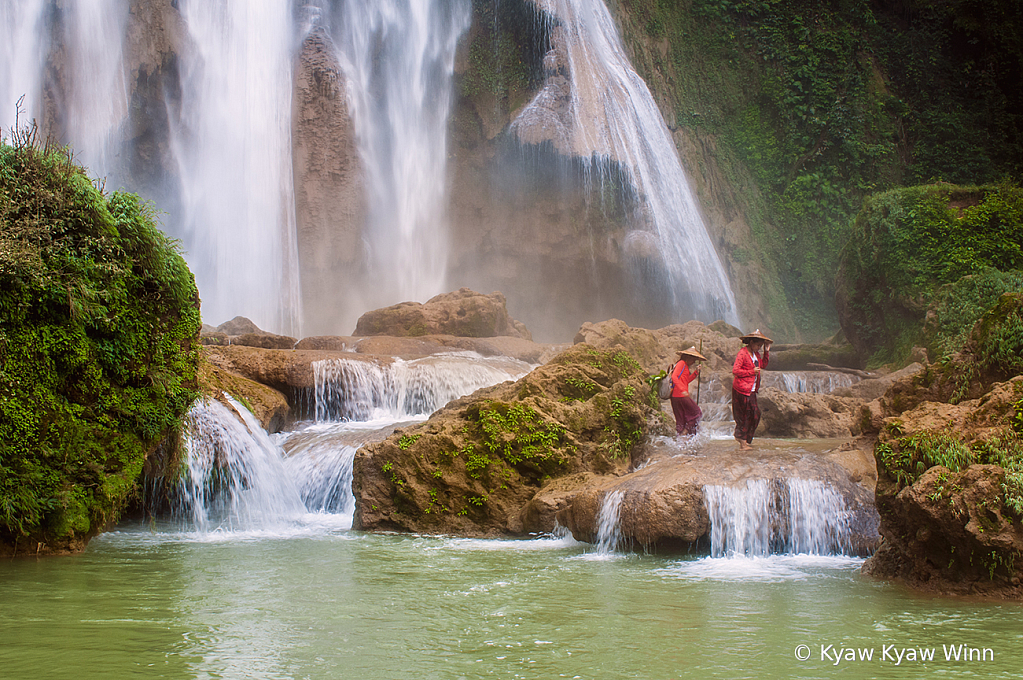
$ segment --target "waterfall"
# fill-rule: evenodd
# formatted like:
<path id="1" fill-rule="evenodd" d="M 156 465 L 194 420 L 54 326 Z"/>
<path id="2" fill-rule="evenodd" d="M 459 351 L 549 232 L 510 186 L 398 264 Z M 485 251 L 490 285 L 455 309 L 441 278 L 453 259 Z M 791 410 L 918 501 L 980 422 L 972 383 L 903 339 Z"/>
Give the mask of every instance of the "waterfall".
<path id="1" fill-rule="evenodd" d="M 528 364 L 502 357 L 485 358 L 469 353 L 439 355 L 408 361 L 396 359 L 391 364 L 381 365 L 368 361 L 344 358 L 315 362 L 313 366 L 315 382 L 316 421 L 368 421 L 382 418 L 394 421 L 427 416 L 452 400 L 471 393 L 480 388 L 519 378 L 531 369 Z"/>
<path id="2" fill-rule="evenodd" d="M 822 371 L 800 371 L 778 372 L 765 371 L 763 375 L 762 387 L 773 387 L 789 393 L 806 393 L 829 394 L 842 387 L 847 387 L 859 381 L 859 377 L 845 373 Z"/>
<path id="3" fill-rule="evenodd" d="M 292 4 L 289 0 L 180 0 L 180 10 L 187 27 L 189 42 L 180 55 L 181 91 L 180 118 L 171 110 L 171 147 L 179 168 L 182 219 L 170 229 L 183 241 L 186 258 L 195 275 L 203 300 L 203 317 L 217 324 L 239 314 L 249 317 L 261 328 L 290 335 L 299 335 L 300 303 L 291 148 L 292 77 L 295 31 Z"/>
<path id="4" fill-rule="evenodd" d="M 459 37 L 468 29 L 471 17 L 469 0 L 375 0 L 343 3 L 333 21 L 338 30 L 332 31 L 352 97 L 357 142 L 369 192 L 369 224 L 366 236 L 369 258 L 366 293 L 370 307 L 408 300 L 423 300 L 445 291 L 447 242 L 447 130 L 450 110 L 455 51 Z"/>
<path id="5" fill-rule="evenodd" d="M 116 170 L 115 159 L 125 135 L 122 128 L 127 122 L 129 96 L 122 51 L 129 13 L 127 4 L 121 0 L 77 0 L 67 6 L 64 27 L 64 45 L 69 54 L 66 64 L 67 101 L 64 105 L 65 123 L 65 138 L 73 144 L 76 154 L 92 175 L 101 178 Z"/>
<path id="6" fill-rule="evenodd" d="M 0 0 L 0 138 L 5 137 L 16 124 L 16 105 L 23 96 L 21 126 L 28 124 L 32 118 L 39 116 L 42 96 L 42 72 L 48 45 L 46 38 L 46 20 L 47 0 Z"/>
<path id="7" fill-rule="evenodd" d="M 545 68 L 553 77 L 513 122 L 512 129 L 524 143 L 552 142 L 558 151 L 601 167 L 614 161 L 631 174 L 632 187 L 647 213 L 650 231 L 641 228 L 628 236 L 625 245 L 635 244 L 640 251 L 651 241 L 659 251 L 669 278 L 668 284 L 680 319 L 689 313 L 708 322 L 720 318 L 738 325 L 737 307 L 726 274 L 708 234 L 695 197 L 666 124 L 646 84 L 632 68 L 612 18 L 602 0 L 532 0 L 553 19 L 550 28 L 552 50 L 545 59 Z M 564 69 L 570 79 L 566 85 Z"/>
<path id="8" fill-rule="evenodd" d="M 704 486 L 704 497 L 711 524 L 711 556 L 718 557 L 734 555 L 763 556 L 773 553 L 786 553 L 823 555 L 843 552 L 849 544 L 849 512 L 841 495 L 819 481 L 790 478 L 772 483 L 762 479 L 749 479 L 744 487 Z"/>
<path id="9" fill-rule="evenodd" d="M 249 411 L 228 397 L 231 408 L 213 399 L 199 400 L 187 414 L 185 445 L 187 456 L 177 495 L 176 514 L 191 521 L 195 529 L 203 533 L 215 530 L 245 530 L 274 528 L 283 521 L 294 520 L 306 512 L 299 489 L 286 472 L 280 448 L 274 444 Z"/>
<path id="10" fill-rule="evenodd" d="M 622 541 L 620 522 L 620 508 L 625 493 L 621 490 L 614 490 L 607 493 L 603 498 L 597 519 L 598 523 L 596 545 L 598 555 L 607 555 L 612 553 L 618 548 Z"/>
<path id="11" fill-rule="evenodd" d="M 352 491 L 353 465 L 356 447 L 350 446 L 337 446 L 327 439 L 315 438 L 311 441 L 295 447 L 285 462 L 285 469 L 298 486 L 300 495 L 307 509 L 312 512 L 353 515 L 355 510 L 355 500 Z"/>

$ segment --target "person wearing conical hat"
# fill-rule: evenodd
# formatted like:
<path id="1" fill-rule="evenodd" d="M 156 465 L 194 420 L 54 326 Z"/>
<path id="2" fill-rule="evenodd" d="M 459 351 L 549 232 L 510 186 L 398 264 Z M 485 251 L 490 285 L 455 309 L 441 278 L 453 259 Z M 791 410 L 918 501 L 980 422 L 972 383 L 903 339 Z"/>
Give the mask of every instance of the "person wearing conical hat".
<path id="1" fill-rule="evenodd" d="M 690 396 L 689 385 L 699 374 L 699 368 L 694 373 L 691 369 L 699 361 L 706 361 L 705 357 L 697 351 L 695 346 L 688 349 L 682 350 L 677 354 L 679 358 L 672 371 L 671 378 L 673 388 L 670 398 L 671 405 L 676 422 L 676 431 L 678 435 L 696 435 L 703 411 Z"/>
<path id="2" fill-rule="evenodd" d="M 762 370 L 767 367 L 769 359 L 769 351 L 772 341 L 757 330 L 752 333 L 742 336 L 741 339 L 744 345 L 740 350 L 733 365 L 732 407 L 733 415 L 736 424 L 734 436 L 739 443 L 740 450 L 751 450 L 753 437 L 760 420 L 761 412 L 757 402 L 757 396 L 760 386 Z"/>

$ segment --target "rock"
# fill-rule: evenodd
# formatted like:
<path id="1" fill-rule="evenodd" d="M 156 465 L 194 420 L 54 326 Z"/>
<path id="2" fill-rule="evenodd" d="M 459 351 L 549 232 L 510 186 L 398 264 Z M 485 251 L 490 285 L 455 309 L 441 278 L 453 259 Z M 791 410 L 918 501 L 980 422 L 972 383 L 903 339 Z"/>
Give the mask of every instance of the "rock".
<path id="1" fill-rule="evenodd" d="M 355 128 L 349 107 L 350 98 L 346 78 L 337 59 L 337 50 L 328 32 L 321 26 L 315 26 L 302 41 L 295 71 L 292 120 L 296 231 L 304 314 L 303 328 L 314 334 L 334 333 L 349 327 L 357 312 L 353 305 L 361 297 L 359 289 L 365 270 L 363 239 L 368 210 L 364 171 L 357 146 Z"/>
<path id="2" fill-rule="evenodd" d="M 761 390 L 758 401 L 762 411 L 761 431 L 766 436 L 792 438 L 845 438 L 859 436 L 862 430 L 864 403 L 862 399 L 811 393 L 791 393 L 768 387 Z"/>
<path id="3" fill-rule="evenodd" d="M 262 332 L 257 333 L 247 333 L 230 338 L 230 344 L 241 346 L 256 347 L 266 349 L 293 349 L 297 343 L 296 339 L 289 336 L 283 336 Z"/>
<path id="4" fill-rule="evenodd" d="M 215 398 L 222 400 L 222 394 L 226 392 L 251 411 L 267 432 L 274 433 L 281 431 L 289 419 L 289 403 L 281 392 L 258 382 L 220 368 L 208 362 L 203 362 L 200 372 L 200 386 L 204 393 L 213 393 Z"/>
<path id="5" fill-rule="evenodd" d="M 645 371 L 622 349 L 600 350 L 585 344 L 575 345 L 520 380 L 483 389 L 447 405 L 422 424 L 397 431 L 383 442 L 362 447 L 355 456 L 353 490 L 356 497 L 355 527 L 364 530 L 394 530 L 479 536 L 492 535 L 521 535 L 527 531 L 522 522 L 533 516 L 551 518 L 556 499 L 527 511 L 525 507 L 548 479 L 558 480 L 573 475 L 623 473 L 629 462 L 631 449 L 648 432 L 666 433 L 666 427 L 650 401 Z"/>
<path id="6" fill-rule="evenodd" d="M 1023 589 L 1019 585 L 1023 567 L 1016 558 L 1023 553 L 1023 524 L 1005 510 L 1002 499 L 1005 470 L 995 465 L 973 465 L 960 472 L 953 472 L 942 466 L 931 467 L 910 486 L 897 490 L 889 476 L 878 487 L 878 508 L 881 514 L 883 542 L 878 552 L 863 565 L 863 572 L 876 578 L 902 580 L 918 588 L 945 593 L 986 595 L 1018 599 L 1023 598 Z"/>
<path id="7" fill-rule="evenodd" d="M 833 394 L 839 397 L 855 397 L 869 401 L 880 398 L 894 385 L 902 381 L 909 381 L 925 371 L 925 367 L 918 363 L 914 363 L 895 372 L 885 375 L 881 375 L 875 378 L 867 378 L 848 387 L 843 387 L 835 390 Z"/>
<path id="8" fill-rule="evenodd" d="M 498 292 L 485 295 L 463 288 L 454 292 L 436 296 L 425 303 L 407 302 L 366 313 L 359 319 L 354 335 L 359 336 L 385 335 L 399 337 L 410 337 L 439 334 L 478 338 L 484 337 L 509 336 L 531 340 L 531 336 L 526 328 L 508 315 L 504 296 Z"/>
<path id="9" fill-rule="evenodd" d="M 259 334 L 264 332 L 250 320 L 241 316 L 237 316 L 229 321 L 222 324 L 216 328 L 216 331 L 232 336 L 236 336 L 246 334 Z"/>
<path id="10" fill-rule="evenodd" d="M 673 364 L 677 359 L 677 352 L 695 345 L 708 359 L 707 366 L 710 371 L 730 375 L 735 357 L 742 345 L 738 337 L 730 338 L 698 321 L 672 325 L 656 330 L 629 327 L 624 321 L 612 319 L 597 323 L 584 323 L 575 336 L 575 342 L 585 342 L 601 348 L 623 347 L 650 373 L 656 373 Z"/>
<path id="11" fill-rule="evenodd" d="M 297 390 L 307 390 L 315 387 L 313 362 L 341 358 L 384 363 L 391 363 L 392 357 L 362 356 L 346 352 L 303 350 L 281 350 L 232 345 L 227 347 L 205 346 L 202 352 L 208 362 L 217 367 L 273 388 L 286 395 L 292 395 Z"/>
<path id="12" fill-rule="evenodd" d="M 571 530 L 576 539 L 593 542 L 596 538 L 599 512 L 604 496 L 611 491 L 621 491 L 620 528 L 623 539 L 643 548 L 686 548 L 708 536 L 711 527 L 703 490 L 706 485 L 739 486 L 751 479 L 764 479 L 779 485 L 789 478 L 800 478 L 820 481 L 841 494 L 849 508 L 853 552 L 867 555 L 876 547 L 878 519 L 873 503 L 872 488 L 876 479 L 869 449 L 849 443 L 836 447 L 807 450 L 802 442 L 775 442 L 760 445 L 754 452 L 737 452 L 730 443 L 715 441 L 705 442 L 690 455 L 677 455 L 677 449 L 654 440 L 646 446 L 650 458 L 647 464 L 624 476 L 583 479 L 573 494 L 563 489 L 556 500 L 565 507 L 555 513 L 559 522 Z M 543 520 L 543 512 L 530 512 L 523 516 Z M 540 530 L 546 527 L 526 523 L 525 530 Z M 547 501 L 542 491 L 537 501 Z"/>

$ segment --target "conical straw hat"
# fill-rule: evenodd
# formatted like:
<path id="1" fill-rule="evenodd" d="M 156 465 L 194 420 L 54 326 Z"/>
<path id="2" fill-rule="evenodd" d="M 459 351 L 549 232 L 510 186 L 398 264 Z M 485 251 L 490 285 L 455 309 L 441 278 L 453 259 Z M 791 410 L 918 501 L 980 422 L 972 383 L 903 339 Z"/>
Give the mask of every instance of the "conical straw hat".
<path id="1" fill-rule="evenodd" d="M 706 361 L 708 360 L 702 354 L 696 350 L 695 346 L 688 349 L 682 350 L 678 352 L 680 357 L 685 356 L 691 356 L 699 360 Z"/>
<path id="2" fill-rule="evenodd" d="M 757 329 L 753 332 L 745 335 L 740 338 L 744 344 L 748 344 L 753 340 L 761 340 L 768 343 L 773 342 L 771 339 L 765 336 Z"/>

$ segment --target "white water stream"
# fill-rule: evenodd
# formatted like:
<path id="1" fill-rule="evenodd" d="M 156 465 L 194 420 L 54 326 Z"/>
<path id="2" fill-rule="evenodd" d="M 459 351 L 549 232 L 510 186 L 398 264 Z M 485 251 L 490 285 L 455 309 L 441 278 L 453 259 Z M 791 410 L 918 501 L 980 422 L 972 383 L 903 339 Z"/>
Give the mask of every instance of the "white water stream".
<path id="1" fill-rule="evenodd" d="M 295 31 L 291 0 L 180 0 L 179 7 L 188 32 L 190 48 L 180 54 L 181 92 L 180 111 L 170 111 L 172 152 L 178 165 L 183 213 L 171 230 L 185 242 L 186 255 L 202 294 L 204 318 L 218 324 L 240 314 L 249 318 L 261 328 L 293 336 L 300 336 L 301 300 L 299 289 L 291 143 L 292 80 Z"/>
<path id="2" fill-rule="evenodd" d="M 689 314 L 709 322 L 718 318 L 739 325 L 736 303 L 723 267 L 711 241 L 697 201 L 666 124 L 644 80 L 634 71 L 619 37 L 614 21 L 603 0 L 532 0 L 552 19 L 549 29 L 553 49 L 544 61 L 549 73 L 567 69 L 568 92 L 562 78 L 554 76 L 512 123 L 512 130 L 524 143 L 552 142 L 561 153 L 577 157 L 603 171 L 609 162 L 619 163 L 631 176 L 632 188 L 646 210 L 646 225 L 629 236 L 638 246 L 653 239 L 664 263 L 678 315 Z"/>
<path id="3" fill-rule="evenodd" d="M 16 123 L 18 102 L 23 96 L 21 117 L 18 123 L 23 126 L 29 123 L 32 118 L 39 116 L 42 96 L 42 71 L 48 45 L 45 25 L 47 4 L 46 0 L 0 0 L 0 137 L 6 138 Z"/>
<path id="4" fill-rule="evenodd" d="M 451 107 L 455 52 L 460 37 L 470 27 L 471 11 L 469 0 L 373 0 L 373 2 L 342 2 L 331 19 L 331 31 L 349 87 L 360 156 L 365 169 L 369 203 L 368 228 L 364 234 L 369 257 L 366 285 L 354 293 L 363 297 L 362 307 L 367 309 L 409 300 L 423 301 L 446 290 L 448 240 L 447 189 L 448 127 Z M 314 22 L 328 13 L 313 14 Z"/>

